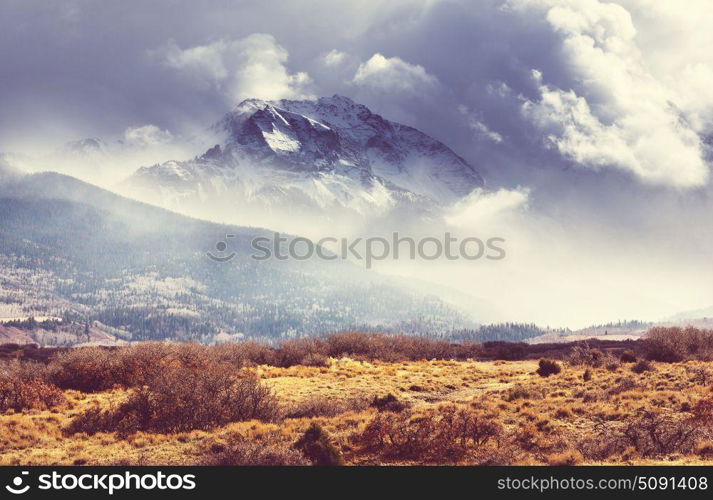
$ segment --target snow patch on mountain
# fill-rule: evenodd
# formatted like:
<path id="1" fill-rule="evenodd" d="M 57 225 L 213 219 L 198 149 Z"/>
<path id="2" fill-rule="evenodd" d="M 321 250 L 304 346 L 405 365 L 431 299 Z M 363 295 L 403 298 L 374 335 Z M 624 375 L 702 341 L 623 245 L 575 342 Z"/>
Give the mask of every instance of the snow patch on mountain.
<path id="1" fill-rule="evenodd" d="M 348 98 L 337 95 L 315 100 L 291 100 L 269 101 L 247 98 L 212 127 L 218 143 L 200 156 L 188 161 L 171 161 L 139 169 L 129 180 L 129 185 L 154 201 L 157 195 L 162 205 L 178 210 L 187 203 L 233 202 L 240 205 L 346 210 L 360 214 L 380 215 L 402 205 L 422 207 L 450 204 L 484 185 L 483 180 L 475 169 L 441 142 L 411 127 L 389 121 Z"/>

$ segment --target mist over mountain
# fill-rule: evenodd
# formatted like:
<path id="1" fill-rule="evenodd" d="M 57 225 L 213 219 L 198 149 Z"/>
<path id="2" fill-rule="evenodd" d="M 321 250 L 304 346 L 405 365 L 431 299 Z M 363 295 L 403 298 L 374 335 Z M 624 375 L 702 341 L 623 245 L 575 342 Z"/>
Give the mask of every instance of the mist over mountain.
<path id="1" fill-rule="evenodd" d="M 4 71 L 0 91 L 4 98 L 0 129 L 1 170 L 8 166 L 23 172 L 61 172 L 124 195 L 187 215 L 238 226 L 258 226 L 317 239 L 324 236 L 386 236 L 395 231 L 421 240 L 451 232 L 459 237 L 503 237 L 508 256 L 501 261 L 379 261 L 375 271 L 457 291 L 468 310 L 481 297 L 503 313 L 486 321 L 513 321 L 576 328 L 634 318 L 656 323 L 681 311 L 705 311 L 713 302 L 710 256 L 713 206 L 713 62 L 711 58 L 713 13 L 709 0 L 689 0 L 683 9 L 659 0 L 529 0 L 350 2 L 279 3 L 173 0 L 148 9 L 127 9 L 122 3 L 98 8 L 82 3 L 5 2 L 0 19 Z"/>
<path id="2" fill-rule="evenodd" d="M 211 127 L 220 142 L 200 156 L 188 161 L 170 161 L 139 169 L 124 186 L 142 199 L 191 213 L 218 207 L 230 209 L 303 211 L 330 212 L 366 216 L 383 216 L 400 209 L 425 213 L 458 200 L 485 184 L 477 170 L 441 142 L 411 127 L 387 120 L 346 97 L 337 95 L 314 100 L 291 100 L 269 101 L 248 98 Z"/>
<path id="3" fill-rule="evenodd" d="M 347 262 L 254 261 L 251 257 L 251 239 L 272 234 L 266 230 L 217 224 L 193 219 L 125 198 L 64 175 L 49 173 L 6 179 L 0 183 L 0 283 L 2 317 L 57 316 L 98 323 L 115 337 L 134 340 L 168 338 L 209 342 L 219 338 L 253 337 L 271 340 L 345 330 L 360 324 L 377 328 L 396 328 L 425 333 L 440 332 L 471 324 L 470 320 L 437 298 L 386 280 Z M 221 256 L 234 255 L 228 262 L 216 262 L 208 257 L 207 251 Z M 216 242 L 228 242 L 225 249 L 216 251 Z"/>

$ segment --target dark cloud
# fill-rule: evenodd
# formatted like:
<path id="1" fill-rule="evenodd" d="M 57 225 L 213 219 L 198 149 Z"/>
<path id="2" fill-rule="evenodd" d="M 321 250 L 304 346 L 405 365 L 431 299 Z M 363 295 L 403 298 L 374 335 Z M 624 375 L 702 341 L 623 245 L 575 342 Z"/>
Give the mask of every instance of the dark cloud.
<path id="1" fill-rule="evenodd" d="M 675 96 L 675 88 L 654 70 L 645 78 L 657 82 L 640 96 L 655 113 L 649 115 L 635 108 L 621 110 L 619 128 L 609 127 L 616 116 L 606 116 L 606 110 L 627 106 L 614 100 L 618 87 L 643 83 L 615 67 L 618 61 L 642 65 L 635 70 L 649 71 L 647 47 L 635 46 L 639 39 L 653 44 L 648 26 L 661 29 L 662 18 L 642 9 L 647 0 L 621 1 L 629 11 L 593 0 L 520 0 L 351 2 L 308 0 L 297 2 L 164 0 L 159 2 L 78 0 L 56 3 L 10 0 L 0 5 L 0 93 L 3 97 L 3 111 L 0 115 L 0 149 L 8 150 L 43 141 L 61 142 L 87 136 L 122 137 L 127 129 L 153 125 L 178 137 L 209 125 L 246 92 L 268 88 L 287 97 L 340 93 L 354 97 L 390 118 L 406 122 L 442 140 L 475 165 L 493 188 L 525 186 L 531 188 L 531 203 L 561 216 L 563 212 L 592 216 L 597 198 L 609 196 L 613 207 L 638 215 L 644 196 L 672 196 L 646 184 L 675 184 L 681 159 L 680 176 L 699 186 L 706 168 L 696 163 L 696 147 L 687 143 L 695 133 L 672 145 L 684 152 L 663 166 L 655 162 L 662 154 L 637 150 L 639 127 L 629 123 L 654 118 L 663 141 L 678 141 L 678 125 L 666 122 L 669 111 L 660 105 Z M 166 64 L 166 47 L 179 54 L 197 47 L 215 47 L 227 74 L 215 79 L 201 64 Z M 609 58 L 611 73 L 590 74 L 577 57 L 591 57 L 593 67 L 602 62 L 573 44 L 588 40 Z M 270 60 L 263 67 L 265 81 L 239 79 L 240 65 Z M 577 101 L 562 98 L 573 91 L 591 107 L 591 115 L 572 112 Z M 262 49 L 250 60 L 245 41 L 261 37 Z M 706 116 L 695 103 L 685 103 L 687 113 L 700 121 Z M 564 102 L 562 110 L 541 102 L 546 92 Z M 634 15 L 638 39 L 629 38 L 627 19 Z M 523 104 L 528 101 L 539 115 L 523 116 Z M 607 152 L 602 140 L 612 142 L 607 154 L 593 156 L 586 148 Z M 690 66 L 703 75 L 708 67 L 693 59 Z M 568 22 L 582 12 L 590 25 Z M 666 68 L 660 56 L 650 68 Z M 643 54 L 643 63 L 635 60 L 635 49 Z M 550 121 L 533 123 L 543 113 Z M 682 21 L 676 17 L 674 26 L 680 31 Z M 600 31 L 609 37 L 598 41 Z M 532 77 L 535 68 L 543 78 Z"/>

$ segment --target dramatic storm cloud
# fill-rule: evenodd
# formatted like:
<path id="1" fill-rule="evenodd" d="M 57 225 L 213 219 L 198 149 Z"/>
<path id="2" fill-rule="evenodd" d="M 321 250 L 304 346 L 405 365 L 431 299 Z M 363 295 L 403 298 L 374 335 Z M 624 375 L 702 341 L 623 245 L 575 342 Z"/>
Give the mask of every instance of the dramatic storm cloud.
<path id="1" fill-rule="evenodd" d="M 292 98 L 296 99 L 312 97 L 303 90 L 311 83 L 308 75 L 302 71 L 291 75 L 287 70 L 285 64 L 288 58 L 288 51 L 278 44 L 274 37 L 268 34 L 255 34 L 236 40 L 222 40 L 181 50 L 173 39 L 163 47 L 152 52 L 165 66 L 187 73 L 198 82 L 209 85 L 225 96 L 228 107 L 247 98 L 271 99 Z"/>
<path id="2" fill-rule="evenodd" d="M 561 36 L 560 56 L 579 83 L 578 89 L 563 89 L 543 84 L 543 75 L 538 70 L 533 73 L 541 96 L 534 102 L 528 100 L 523 107 L 524 115 L 546 134 L 548 142 L 557 148 L 561 154 L 586 167 L 616 167 L 630 172 L 645 181 L 686 187 L 703 185 L 708 179 L 708 169 L 704 161 L 699 131 L 686 120 L 686 113 L 676 105 L 676 88 L 661 81 L 647 68 L 635 39 L 637 32 L 629 12 L 619 5 L 590 0 L 569 1 L 547 0 L 515 0 L 511 4 L 542 7 L 542 13 L 553 30 Z"/>
<path id="3" fill-rule="evenodd" d="M 536 160 L 550 168 L 571 165 L 584 169 L 621 171 L 644 183 L 685 188 L 706 185 L 709 171 L 706 141 L 713 114 L 713 66 L 710 59 L 711 37 L 702 27 L 713 15 L 705 0 L 687 3 L 684 10 L 667 0 L 488 0 L 480 2 L 444 1 L 348 2 L 235 2 L 158 2 L 149 7 L 137 1 L 111 5 L 93 0 L 78 0 L 54 4 L 12 0 L 3 3 L 0 21 L 4 78 L 0 82 L 5 109 L 0 120 L 2 149 L 35 143 L 40 136 L 57 142 L 90 135 L 119 135 L 123 129 L 143 122 L 178 135 L 199 129 L 244 98 L 301 98 L 334 93 L 344 93 L 442 138 L 487 173 L 491 182 L 510 182 Z"/>

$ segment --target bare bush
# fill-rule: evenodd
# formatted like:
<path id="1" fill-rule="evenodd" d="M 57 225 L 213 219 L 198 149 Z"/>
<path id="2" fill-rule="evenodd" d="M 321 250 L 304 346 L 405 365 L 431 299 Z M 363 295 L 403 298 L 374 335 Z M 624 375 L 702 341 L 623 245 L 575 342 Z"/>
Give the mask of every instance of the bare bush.
<path id="1" fill-rule="evenodd" d="M 309 459 L 314 465 L 327 466 L 333 466 L 344 465 L 344 461 L 341 450 L 324 429 L 314 421 L 310 426 L 294 445 L 295 449 L 301 451 L 303 455 Z"/>
<path id="2" fill-rule="evenodd" d="M 492 341 L 484 343 L 483 347 L 487 350 L 485 351 L 492 353 L 492 358 L 498 360 L 504 360 L 513 361 L 526 359 L 528 354 L 528 348 L 527 344 L 521 343 L 516 343 L 501 341 Z"/>
<path id="3" fill-rule="evenodd" d="M 65 401 L 64 395 L 57 387 L 47 381 L 45 366 L 36 363 L 12 361 L 0 365 L 0 411 L 12 410 L 19 411 L 26 409 L 44 409 L 56 406 Z"/>
<path id="4" fill-rule="evenodd" d="M 302 418 L 331 417 L 351 411 L 360 411 L 368 407 L 368 403 L 366 399 L 362 398 L 357 398 L 346 400 L 337 400 L 324 396 L 314 396 L 307 399 L 289 406 L 286 411 L 285 418 Z"/>
<path id="5" fill-rule="evenodd" d="M 49 366 L 53 382 L 62 389 L 74 389 L 86 392 L 95 392 L 109 389 L 117 384 L 115 355 L 108 349 L 97 347 L 82 347 L 58 353 Z"/>
<path id="6" fill-rule="evenodd" d="M 278 349 L 279 365 L 285 367 L 296 365 L 306 365 L 305 361 L 313 361 L 316 356 L 319 356 L 326 361 L 327 355 L 327 351 L 326 347 L 322 341 L 318 339 L 303 338 L 301 339 L 289 340 L 282 343 Z"/>
<path id="7" fill-rule="evenodd" d="M 239 343 L 227 343 L 218 345 L 211 348 L 216 352 L 216 361 L 228 362 L 237 367 L 264 365 L 273 365 L 275 366 L 279 364 L 279 357 L 276 349 L 252 340 L 247 340 Z"/>
<path id="8" fill-rule="evenodd" d="M 694 367 L 687 370 L 692 376 L 691 378 L 691 382 L 705 387 L 710 385 L 713 380 L 713 374 L 704 367 Z"/>
<path id="9" fill-rule="evenodd" d="M 67 428 L 67 433 L 84 432 L 89 433 L 118 431 L 129 433 L 139 430 L 150 430 L 160 432 L 177 432 L 196 429 L 205 430 L 231 422 L 255 419 L 274 421 L 280 419 L 280 410 L 276 397 L 252 375 L 237 376 L 233 368 L 227 365 L 214 364 L 190 370 L 183 367 L 169 369 L 157 375 L 145 386 L 133 390 L 123 403 L 107 411 L 90 410 L 78 416 Z"/>
<path id="10" fill-rule="evenodd" d="M 551 375 L 558 374 L 561 372 L 561 366 L 556 361 L 547 359 L 541 359 L 539 362 L 539 366 L 536 373 L 542 377 L 547 377 Z"/>
<path id="11" fill-rule="evenodd" d="M 287 444 L 269 441 L 250 441 L 242 439 L 233 439 L 229 443 L 212 446 L 201 461 L 201 465 L 214 466 L 301 466 L 310 465 L 310 461 L 300 452 Z"/>
<path id="12" fill-rule="evenodd" d="M 631 367 L 631 371 L 637 374 L 641 374 L 645 372 L 652 371 L 654 370 L 652 363 L 647 360 L 641 360 L 635 364 Z"/>
<path id="13" fill-rule="evenodd" d="M 620 357 L 620 361 L 623 363 L 633 363 L 637 362 L 637 357 L 634 351 L 630 349 L 628 349 L 623 351 Z"/>
<path id="14" fill-rule="evenodd" d="M 605 460 L 616 454 L 621 454 L 632 450 L 640 456 L 646 458 L 656 458 L 676 453 L 685 454 L 693 451 L 698 440 L 702 435 L 702 427 L 692 418 L 681 418 L 674 414 L 670 414 L 658 411 L 642 410 L 623 422 L 600 422 L 595 427 L 594 436 L 586 437 L 577 442 L 577 448 L 585 457 L 595 460 Z"/>
<path id="15" fill-rule="evenodd" d="M 461 458 L 469 451 L 477 450 L 493 439 L 497 439 L 503 432 L 502 426 L 492 418 L 469 408 L 465 408 L 454 405 L 446 405 L 420 414 L 402 413 L 398 414 L 387 412 L 378 414 L 371 420 L 362 433 L 354 437 L 355 441 L 370 449 L 380 451 L 386 456 L 395 458 L 429 460 L 441 462 L 455 461 Z"/>
<path id="16" fill-rule="evenodd" d="M 670 415 L 649 411 L 643 411 L 640 416 L 627 423 L 620 434 L 623 439 L 637 450 L 644 457 L 664 456 L 673 453 L 687 453 L 693 449 L 700 431 L 699 426 L 687 419 L 677 419 Z"/>
<path id="17" fill-rule="evenodd" d="M 398 399 L 394 394 L 388 394 L 384 396 L 375 396 L 370 405 L 370 406 L 376 408 L 380 412 L 385 411 L 399 413 L 410 408 L 412 406 L 409 402 Z"/>
<path id="18" fill-rule="evenodd" d="M 608 395 L 616 395 L 620 394 L 624 392 L 631 391 L 637 388 L 638 386 L 634 379 L 630 377 L 626 377 L 619 379 L 617 384 L 610 388 L 607 392 Z"/>
<path id="19" fill-rule="evenodd" d="M 678 327 L 654 327 L 646 334 L 645 345 L 647 357 L 652 360 L 666 362 L 676 362 L 690 359 L 713 360 L 713 331 L 694 328 L 689 326 L 684 328 Z"/>
<path id="20" fill-rule="evenodd" d="M 580 344 L 576 344 L 573 346 L 567 359 L 568 363 L 573 366 L 587 366 L 595 368 L 602 366 L 606 360 L 604 354 L 600 349 L 592 348 L 587 342 Z"/>
<path id="21" fill-rule="evenodd" d="M 692 409 L 693 417 L 694 421 L 704 426 L 713 427 L 713 396 L 706 398 L 698 401 Z"/>
<path id="22" fill-rule="evenodd" d="M 476 357 L 480 351 L 480 346 L 474 343 L 452 344 L 446 341 L 428 339 L 421 337 L 402 335 L 368 334 L 355 332 L 330 335 L 326 340 L 326 354 L 335 358 L 347 356 L 351 357 L 394 362 L 396 361 L 442 359 L 466 359 Z"/>
<path id="23" fill-rule="evenodd" d="M 543 392 L 541 388 L 533 387 L 528 387 L 521 384 L 517 384 L 512 387 L 508 389 L 505 395 L 505 401 L 511 402 L 522 399 L 522 400 L 539 399 L 543 399 Z"/>
<path id="24" fill-rule="evenodd" d="M 225 345 L 210 347 L 192 343 L 172 343 L 144 342 L 135 345 L 119 348 L 108 348 L 98 347 L 78 348 L 59 353 L 51 362 L 48 369 L 54 382 L 61 388 L 92 392 L 102 391 L 118 386 L 127 388 L 143 386 L 156 379 L 162 373 L 177 369 L 192 371 L 200 370 L 205 366 L 213 366 L 224 365 L 236 369 L 255 363 L 254 361 L 276 360 L 269 355 L 275 351 L 256 343 L 250 342 L 229 346 Z"/>
<path id="25" fill-rule="evenodd" d="M 573 366 L 585 366 L 593 368 L 605 367 L 611 371 L 615 371 L 618 367 L 620 361 L 608 351 L 603 351 L 600 349 L 591 347 L 587 342 L 575 344 L 571 349 L 567 359 L 567 363 Z"/>
<path id="26" fill-rule="evenodd" d="M 328 357 L 322 354 L 318 353 L 309 353 L 301 360 L 301 364 L 305 366 L 322 367 L 329 366 L 330 362 Z"/>
<path id="27" fill-rule="evenodd" d="M 593 435 L 577 436 L 571 436 L 570 438 L 575 444 L 576 448 L 584 458 L 596 461 L 604 461 L 617 454 L 623 452 L 626 447 L 625 442 L 605 423 L 599 423 L 595 428 Z"/>

